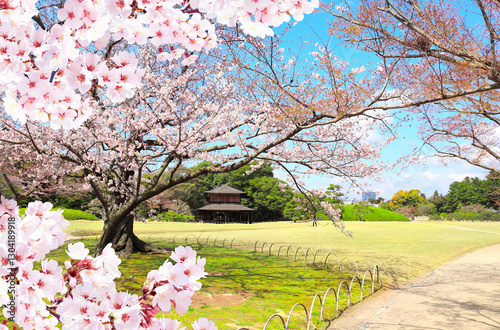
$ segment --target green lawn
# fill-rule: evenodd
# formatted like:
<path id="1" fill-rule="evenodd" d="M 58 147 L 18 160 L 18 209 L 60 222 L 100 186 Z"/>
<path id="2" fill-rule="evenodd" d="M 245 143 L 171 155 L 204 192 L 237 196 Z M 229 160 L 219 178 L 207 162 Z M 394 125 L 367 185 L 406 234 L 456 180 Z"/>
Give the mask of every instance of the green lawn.
<path id="1" fill-rule="evenodd" d="M 223 225 L 190 223 L 135 223 L 135 232 L 142 238 L 155 244 L 171 249 L 179 245 L 192 245 L 207 262 L 208 277 L 202 280 L 203 287 L 193 300 L 192 310 L 180 319 L 186 324 L 199 317 L 208 317 L 215 320 L 220 329 L 236 329 L 243 326 L 250 329 L 261 329 L 267 318 L 275 313 L 286 316 L 293 305 L 300 302 L 309 308 L 314 294 L 323 294 L 328 287 L 337 287 L 342 280 L 349 280 L 354 268 L 347 267 L 354 259 L 362 272 L 375 264 L 380 267 L 383 285 L 389 286 L 396 285 L 431 271 L 445 262 L 482 247 L 500 242 L 500 223 L 460 222 L 348 222 L 346 227 L 354 232 L 354 238 L 347 237 L 327 222 L 320 222 L 320 227 L 314 227 L 309 223 L 295 223 L 291 222 Z M 122 276 L 117 282 L 118 289 L 137 293 L 149 270 L 159 268 L 166 256 L 135 254 L 130 258 L 123 261 L 121 266 Z M 67 232 L 74 236 L 85 235 L 84 241 L 89 247 L 96 243 L 102 226 L 102 221 L 72 220 Z M 321 249 L 317 259 L 329 253 L 335 253 L 343 263 L 344 269 L 340 271 L 334 267 L 327 269 L 310 265 L 312 254 Z M 304 255 L 299 253 L 299 262 L 293 262 L 293 256 L 288 259 L 276 256 L 280 246 L 284 246 L 282 253 L 292 244 L 291 251 L 299 247 L 315 250 L 309 256 L 309 265 L 303 264 Z M 50 257 L 62 261 L 67 259 L 64 246 L 52 253 Z M 330 298 L 326 315 L 331 318 L 335 316 L 335 301 Z M 226 248 L 232 244 L 249 246 L 248 250 Z M 299 316 L 292 321 L 296 328 L 304 328 Z M 257 253 L 252 250 L 254 246 L 265 252 Z M 275 243 L 269 257 L 269 243 Z M 340 304 L 340 308 L 346 307 L 346 298 Z M 359 295 L 358 291 L 353 294 L 355 301 Z M 315 324 L 321 326 L 316 318 Z"/>
<path id="2" fill-rule="evenodd" d="M 205 317 L 214 320 L 220 329 L 236 329 L 242 327 L 253 329 L 262 329 L 268 318 L 275 313 L 286 317 L 291 307 L 298 302 L 305 304 L 309 310 L 314 294 L 320 294 L 322 299 L 326 290 L 330 287 L 337 289 L 342 281 L 349 284 L 353 274 L 320 267 L 306 266 L 301 263 L 256 252 L 205 245 L 191 244 L 201 257 L 207 258 L 206 270 L 208 277 L 201 280 L 203 287 L 194 297 L 191 309 L 185 316 L 179 317 L 172 313 L 166 316 L 180 319 L 185 324 L 191 324 L 196 318 Z M 138 293 L 146 279 L 148 270 L 159 268 L 168 257 L 148 254 L 135 254 L 123 261 L 119 268 L 123 275 L 117 280 L 117 290 Z M 329 295 L 324 314 L 329 320 L 337 316 L 335 298 Z M 61 263 L 68 259 L 65 252 L 67 244 L 50 253 L 50 257 Z M 302 314 L 299 311 L 291 321 L 291 329 L 302 329 L 306 326 L 301 318 Z M 360 285 L 353 284 L 352 303 L 360 301 Z M 346 288 L 344 284 L 339 305 L 340 310 L 347 308 Z M 319 301 L 313 311 L 315 325 L 326 326 L 319 319 Z M 167 242 L 161 242 L 157 244 L 170 250 L 179 245 Z M 91 250 L 96 241 L 93 237 L 82 240 Z M 366 297 L 370 292 L 371 282 L 367 281 L 362 292 Z M 280 327 L 272 326 L 267 329 L 281 329 Z"/>
<path id="3" fill-rule="evenodd" d="M 256 241 L 272 243 L 279 245 L 309 248 L 327 253 L 334 252 L 341 258 L 353 258 L 363 270 L 375 264 L 381 268 L 383 282 L 388 286 L 401 283 L 431 271 L 445 262 L 477 249 L 500 242 L 500 222 L 443 222 L 423 221 L 421 222 L 346 222 L 347 229 L 354 231 L 354 238 L 345 236 L 327 222 L 320 222 L 320 227 L 312 227 L 310 223 L 279 222 L 275 223 L 243 224 L 229 224 L 225 225 L 188 223 L 136 223 L 134 227 L 139 236 L 146 240 L 171 240 L 176 234 L 178 243 L 188 234 L 191 242 L 194 236 L 205 239 L 210 235 L 209 242 L 218 237 L 218 245 L 226 238 L 228 243 L 232 238 L 249 243 Z M 92 221 L 72 221 L 68 232 L 74 234 L 84 231 L 99 231 L 103 223 Z M 458 229 L 453 227 L 475 229 L 475 231 Z"/>

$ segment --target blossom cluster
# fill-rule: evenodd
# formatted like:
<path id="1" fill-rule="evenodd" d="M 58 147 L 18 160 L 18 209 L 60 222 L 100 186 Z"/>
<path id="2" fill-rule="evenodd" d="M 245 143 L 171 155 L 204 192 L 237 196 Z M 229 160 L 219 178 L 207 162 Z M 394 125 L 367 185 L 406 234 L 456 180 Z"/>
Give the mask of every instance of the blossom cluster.
<path id="1" fill-rule="evenodd" d="M 274 34 L 269 26 L 277 26 L 288 20 L 291 14 L 296 19 L 302 19 L 304 14 L 312 12 L 318 5 L 318 0 L 274 0 L 236 1 L 214 0 L 169 1 L 159 0 L 68 0 L 58 11 L 55 6 L 39 6 L 43 8 L 51 7 L 55 12 L 51 21 L 47 15 L 40 15 L 37 5 L 38 0 L 6 0 L 0 2 L 0 68 L 3 73 L 0 77 L 0 91 L 5 93 L 4 106 L 7 113 L 20 122 L 25 122 L 28 118 L 49 123 L 55 129 L 62 128 L 69 129 L 79 127 L 93 112 L 88 96 L 103 90 L 107 99 L 112 102 L 121 102 L 134 95 L 135 89 L 141 85 L 141 79 L 145 70 L 139 67 L 136 55 L 140 46 L 149 43 L 159 49 L 158 60 L 163 61 L 172 61 L 184 56 L 183 65 L 192 64 L 196 59 L 194 52 L 207 51 L 216 45 L 215 25 L 208 19 L 214 19 L 223 24 L 234 26 L 239 22 L 243 30 L 249 34 L 262 37 Z M 110 54 L 111 46 L 119 42 L 129 46 L 129 51 L 122 51 L 115 55 Z"/>
<path id="2" fill-rule="evenodd" d="M 190 247 L 177 247 L 170 257 L 175 263 L 167 261 L 157 270 L 150 271 L 139 295 L 117 291 L 114 280 L 121 275 L 118 267 L 121 262 L 110 245 L 106 246 L 102 254 L 94 258 L 89 255 L 89 251 L 82 242 L 68 244 L 67 254 L 72 259 L 64 263 L 63 268 L 54 260 L 44 259 L 47 253 L 63 244 L 66 236 L 64 229 L 70 223 L 63 218 L 62 211 L 51 211 L 52 205 L 48 203 L 36 202 L 28 204 L 25 217 L 20 217 L 17 203 L 2 196 L 0 207 L 0 283 L 0 305 L 6 305 L 13 298 L 16 302 L 14 322 L 25 329 L 71 329 L 182 329 L 179 321 L 166 318 L 158 319 L 154 316 L 159 312 L 168 313 L 172 308 L 180 315 L 186 313 L 191 303 L 191 296 L 202 287 L 198 280 L 206 275 L 204 271 L 205 259 L 200 258 Z M 7 248 L 7 221 L 10 217 L 16 219 L 16 239 L 15 247 Z M 217 329 L 212 321 L 202 318 L 192 324 L 194 330 Z M 8 291 L 6 281 L 13 269 L 15 275 L 16 289 L 13 297 Z M 3 313 L 6 318 L 14 317 L 8 308 L 4 308 Z M 10 263 L 10 253 L 15 253 L 15 264 Z M 35 269 L 33 264 L 40 261 L 40 270 Z M 0 329 L 6 329 L 6 325 L 0 325 Z"/>

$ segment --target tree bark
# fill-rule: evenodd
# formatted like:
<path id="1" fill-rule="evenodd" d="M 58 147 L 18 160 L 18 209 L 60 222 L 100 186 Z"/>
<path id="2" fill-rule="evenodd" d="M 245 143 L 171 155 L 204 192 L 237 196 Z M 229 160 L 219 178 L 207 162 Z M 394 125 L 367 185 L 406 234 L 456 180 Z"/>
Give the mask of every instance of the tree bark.
<path id="1" fill-rule="evenodd" d="M 134 216 L 130 214 L 121 220 L 114 230 L 110 227 L 105 227 L 96 250 L 96 255 L 100 255 L 105 247 L 110 243 L 118 256 L 125 258 L 129 257 L 133 253 L 140 252 L 162 254 L 169 254 L 171 251 L 158 247 L 153 246 L 140 239 L 134 234 L 133 230 Z"/>

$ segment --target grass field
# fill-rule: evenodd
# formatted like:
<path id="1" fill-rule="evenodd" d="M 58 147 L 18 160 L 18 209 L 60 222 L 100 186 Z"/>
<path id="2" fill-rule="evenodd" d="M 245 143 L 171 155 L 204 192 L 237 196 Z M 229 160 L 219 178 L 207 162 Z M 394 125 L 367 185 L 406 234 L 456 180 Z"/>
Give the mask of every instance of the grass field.
<path id="1" fill-rule="evenodd" d="M 309 308 L 316 293 L 322 296 L 329 287 L 338 288 L 340 283 L 344 281 L 339 302 L 339 311 L 347 307 L 347 286 L 354 275 L 348 272 L 309 266 L 286 259 L 251 251 L 195 244 L 191 244 L 200 256 L 210 261 L 205 269 L 209 276 L 201 280 L 203 287 L 193 298 L 193 303 L 189 312 L 180 318 L 170 314 L 166 317 L 175 317 L 183 321 L 183 324 L 191 324 L 196 318 L 205 317 L 214 320 L 220 329 L 236 329 L 242 327 L 250 329 L 262 329 L 268 318 L 273 314 L 279 314 L 286 318 L 291 307 L 299 301 Z M 130 258 L 122 260 L 120 267 L 122 275 L 117 281 L 117 290 L 139 293 L 146 278 L 148 270 L 158 269 L 168 257 L 148 254 L 134 254 Z M 324 311 L 326 319 L 332 319 L 338 315 L 334 296 L 330 295 Z M 67 243 L 47 256 L 56 260 L 61 264 L 67 260 Z M 302 329 L 306 327 L 300 312 L 291 319 L 290 329 Z M 352 287 L 351 302 L 356 304 L 360 299 L 360 286 L 356 282 Z M 320 305 L 318 301 L 313 311 L 313 321 L 316 326 L 326 325 L 319 318 Z M 92 238 L 83 238 L 82 241 L 92 250 L 96 240 Z M 158 242 L 158 245 L 171 250 L 176 247 L 172 242 Z M 363 296 L 369 295 L 372 283 L 368 280 L 363 288 Z M 277 322 L 266 329 L 273 330 L 282 329 Z"/>
<path id="2" fill-rule="evenodd" d="M 267 318 L 276 312 L 285 317 L 295 303 L 302 303 L 309 308 L 314 294 L 323 294 L 328 287 L 335 287 L 342 281 L 349 281 L 353 270 L 345 268 L 341 271 L 324 268 L 303 263 L 275 256 L 279 245 L 309 248 L 327 253 L 334 252 L 343 260 L 355 260 L 362 272 L 375 264 L 380 267 L 384 286 L 394 286 L 431 271 L 447 261 L 458 257 L 463 254 L 491 244 L 500 243 L 500 223 L 460 222 L 423 222 L 347 222 L 347 227 L 354 232 L 354 238 L 345 236 L 327 222 L 320 222 L 320 227 L 314 227 L 309 223 L 294 223 L 290 222 L 222 225 L 189 223 L 134 223 L 135 232 L 142 238 L 169 249 L 179 245 L 190 245 L 198 251 L 199 255 L 206 258 L 208 277 L 202 280 L 203 289 L 194 296 L 191 312 L 180 318 L 185 325 L 200 317 L 208 317 L 215 320 L 220 329 L 236 329 L 240 327 L 251 329 L 261 329 Z M 166 256 L 135 254 L 121 263 L 122 277 L 117 280 L 117 289 L 137 293 L 149 270 L 156 269 L 164 262 Z M 102 227 L 102 221 L 72 220 L 66 233 L 73 236 L 87 236 L 81 239 L 90 247 L 95 244 Z M 265 253 L 209 246 L 214 240 L 219 246 L 234 239 L 251 247 L 259 240 L 258 251 L 264 242 L 276 243 L 271 256 L 267 255 L 269 244 L 262 249 Z M 49 256 L 61 262 L 67 259 L 64 245 Z M 335 301 L 331 300 L 326 314 L 330 318 L 335 316 Z M 304 329 L 299 316 L 292 320 L 293 328 Z M 359 288 L 353 294 L 354 303 L 359 299 Z M 346 307 L 345 297 L 340 303 L 340 309 Z M 368 293 L 369 286 L 365 286 L 364 295 Z M 315 324 L 321 326 L 320 322 L 315 318 Z"/>
<path id="3" fill-rule="evenodd" d="M 252 224 L 229 224 L 225 225 L 188 223 L 136 223 L 134 227 L 136 233 L 145 240 L 157 240 L 160 235 L 167 240 L 179 235 L 177 241 L 188 235 L 225 239 L 236 239 L 246 241 L 257 241 L 311 248 L 325 252 L 335 252 L 338 256 L 352 258 L 364 269 L 376 264 L 380 267 L 384 285 L 396 285 L 431 271 L 445 262 L 477 249 L 500 242 L 500 222 L 441 222 L 423 221 L 421 222 L 347 222 L 347 228 L 354 232 L 354 238 L 345 236 L 332 226 L 320 221 L 320 227 L 313 227 L 308 223 L 283 222 Z M 89 232 L 99 233 L 102 223 L 93 221 L 72 221 L 68 233 L 78 236 L 80 232 Z"/>
<path id="4" fill-rule="evenodd" d="M 320 227 L 312 227 L 310 223 L 296 223 L 288 222 L 251 224 L 231 224 L 225 225 L 186 223 L 135 223 L 135 232 L 144 239 L 169 249 L 185 244 L 185 237 L 189 238 L 188 243 L 207 259 L 208 278 L 202 280 L 203 287 L 193 300 L 192 310 L 180 319 L 186 324 L 199 317 L 208 317 L 215 320 L 220 329 L 236 329 L 240 327 L 251 329 L 260 329 L 267 318 L 275 313 L 286 316 L 293 305 L 300 302 L 309 308 L 314 294 L 323 294 L 327 287 L 335 287 L 343 280 L 349 280 L 353 270 L 333 271 L 276 256 L 277 246 L 294 246 L 335 253 L 343 260 L 355 260 L 362 272 L 375 264 L 380 267 L 383 285 L 393 286 L 429 272 L 446 262 L 476 249 L 500 242 L 500 223 L 460 222 L 423 222 L 347 222 L 347 227 L 354 232 L 354 238 L 345 236 L 327 222 L 320 222 Z M 117 280 L 117 289 L 137 293 L 149 270 L 156 269 L 164 262 L 166 256 L 135 254 L 121 263 L 122 277 Z M 89 248 L 96 242 L 102 226 L 100 221 L 72 220 L 67 232 L 74 236 L 88 236 L 82 239 Z M 268 244 L 263 253 L 244 250 L 208 246 L 205 242 L 232 242 L 233 238 L 252 247 L 257 239 L 261 248 L 263 242 L 276 243 L 272 256 L 266 256 Z M 59 261 L 67 260 L 64 245 L 49 256 Z M 335 317 L 335 302 L 331 301 L 327 313 L 330 318 Z M 291 321 L 297 329 L 304 328 L 299 317 Z M 354 302 L 359 295 L 359 289 L 353 293 Z M 346 304 L 345 299 L 340 304 L 341 310 Z M 196 244 L 197 237 L 202 244 Z"/>

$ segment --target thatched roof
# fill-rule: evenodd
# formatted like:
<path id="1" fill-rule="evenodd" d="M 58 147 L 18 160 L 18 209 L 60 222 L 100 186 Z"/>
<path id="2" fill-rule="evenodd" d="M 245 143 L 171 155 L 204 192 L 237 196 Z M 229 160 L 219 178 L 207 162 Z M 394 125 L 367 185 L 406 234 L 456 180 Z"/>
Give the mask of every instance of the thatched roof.
<path id="1" fill-rule="evenodd" d="M 205 194 L 247 194 L 244 192 L 231 187 L 226 184 L 224 184 L 216 188 L 205 192 Z"/>
<path id="2" fill-rule="evenodd" d="M 252 209 L 247 207 L 240 204 L 226 203 L 217 203 L 215 204 L 209 204 L 197 209 L 197 211 L 255 211 Z"/>

